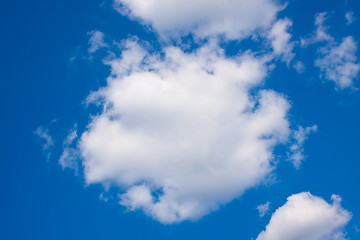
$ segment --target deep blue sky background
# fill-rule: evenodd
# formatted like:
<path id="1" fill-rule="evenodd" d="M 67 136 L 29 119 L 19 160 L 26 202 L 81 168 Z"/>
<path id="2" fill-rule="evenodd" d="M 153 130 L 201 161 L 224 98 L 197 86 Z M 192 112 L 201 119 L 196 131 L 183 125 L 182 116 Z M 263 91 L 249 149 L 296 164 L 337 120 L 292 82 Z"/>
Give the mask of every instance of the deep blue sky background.
<path id="1" fill-rule="evenodd" d="M 351 90 L 337 91 L 332 83 L 320 80 L 318 71 L 313 66 L 315 49 L 310 48 L 296 56 L 305 62 L 308 71 L 301 75 L 279 63 L 268 79 L 265 86 L 287 95 L 292 102 L 291 117 L 299 124 L 307 126 L 315 124 L 319 127 L 318 133 L 312 134 L 305 144 L 305 150 L 308 158 L 298 171 L 282 158 L 276 171 L 278 182 L 268 186 L 263 186 L 250 190 L 240 198 L 195 223 L 189 222 L 168 226 L 161 225 L 140 213 L 124 213 L 125 209 L 113 202 L 106 203 L 98 198 L 102 188 L 94 186 L 85 187 L 81 176 L 75 176 L 71 170 L 64 170 L 57 164 L 63 139 L 76 122 L 82 127 L 86 126 L 89 111 L 83 103 L 89 93 L 104 85 L 110 69 L 101 62 L 107 50 L 95 54 L 93 59 L 89 60 L 87 50 L 88 32 L 95 29 L 105 32 L 107 40 L 122 40 L 133 34 L 156 44 L 156 37 L 138 24 L 122 16 L 111 7 L 111 1 L 79 0 L 47 1 L 43 0 L 23 1 L 2 0 L 0 4 L 0 96 L 1 108 L 0 129 L 1 133 L 0 184 L 1 189 L 0 206 L 0 239 L 249 239 L 254 238 L 267 226 L 271 213 L 260 219 L 255 207 L 271 200 L 271 212 L 283 205 L 291 194 L 308 191 L 329 201 L 332 194 L 339 194 L 343 199 L 342 206 L 354 214 L 347 228 L 349 239 L 360 239 L 360 233 L 355 231 L 355 226 L 360 226 L 360 140 L 360 92 Z M 332 35 L 339 39 L 351 35 L 360 42 L 360 2 L 356 0 L 337 0 L 327 1 L 293 0 L 281 14 L 293 20 L 293 34 L 295 39 L 313 32 L 314 14 L 325 11 L 330 13 L 328 23 Z M 56 142 L 52 155 L 48 161 L 41 149 L 42 142 L 33 133 L 40 125 L 47 125 Z M 351 9 L 357 19 L 352 26 L 346 26 L 344 14 Z M 360 88 L 358 80 L 354 85 Z M 48 125 L 55 118 L 55 123 Z"/>

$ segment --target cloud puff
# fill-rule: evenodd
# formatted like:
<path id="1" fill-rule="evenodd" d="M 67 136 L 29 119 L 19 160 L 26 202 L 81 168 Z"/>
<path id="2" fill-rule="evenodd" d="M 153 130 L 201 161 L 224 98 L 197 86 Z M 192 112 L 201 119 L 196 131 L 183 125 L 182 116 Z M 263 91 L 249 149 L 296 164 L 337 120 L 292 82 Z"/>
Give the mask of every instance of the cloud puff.
<path id="1" fill-rule="evenodd" d="M 355 19 L 353 11 L 350 11 L 346 13 L 345 16 L 347 23 L 347 25 L 351 25 L 355 20 Z"/>
<path id="2" fill-rule="evenodd" d="M 88 34 L 90 37 L 89 41 L 88 42 L 89 47 L 88 50 L 89 53 L 94 53 L 101 48 L 106 47 L 107 47 L 107 45 L 104 40 L 105 36 L 103 33 L 97 30 L 92 30 L 94 31 L 88 32 Z"/>
<path id="3" fill-rule="evenodd" d="M 77 128 L 75 124 L 75 128 L 71 130 L 63 144 L 63 151 L 60 157 L 59 162 L 63 169 L 68 168 L 73 169 L 77 175 L 78 172 L 78 165 L 79 153 L 76 147 L 72 147 L 72 145 L 78 137 L 77 132 Z"/>
<path id="4" fill-rule="evenodd" d="M 290 149 L 289 160 L 293 163 L 296 168 L 299 168 L 302 162 L 305 158 L 303 147 L 303 145 L 309 134 L 313 132 L 316 132 L 318 129 L 316 125 L 313 125 L 315 126 L 305 128 L 301 126 L 299 126 L 298 130 L 294 131 L 293 132 L 293 139 L 296 141 L 291 145 Z"/>
<path id="5" fill-rule="evenodd" d="M 333 42 L 334 38 L 328 33 L 328 27 L 324 25 L 324 23 L 327 19 L 326 14 L 328 13 L 324 12 L 322 13 L 316 14 L 315 19 L 315 30 L 314 34 L 311 34 L 311 35 L 301 39 L 301 43 L 302 47 L 306 47 L 309 45 L 320 42 Z"/>
<path id="6" fill-rule="evenodd" d="M 303 62 L 301 61 L 296 61 L 293 65 L 293 67 L 297 72 L 298 73 L 300 74 L 304 72 L 305 70 L 305 66 Z"/>
<path id="7" fill-rule="evenodd" d="M 256 209 L 258 210 L 259 214 L 260 217 L 264 217 L 267 212 L 268 214 L 268 212 L 270 209 L 270 202 L 266 202 L 265 204 L 262 204 L 258 206 L 257 207 Z"/>
<path id="8" fill-rule="evenodd" d="M 315 60 L 315 65 L 320 68 L 321 76 L 327 80 L 333 81 L 340 89 L 348 88 L 353 86 L 353 82 L 358 76 L 360 69 L 360 65 L 357 61 L 356 53 L 357 49 L 357 44 L 353 37 L 350 36 L 343 39 L 343 41 L 339 44 L 332 44 L 326 47 L 321 48 L 319 57 Z"/>
<path id="9" fill-rule="evenodd" d="M 211 43 L 192 53 L 186 53 L 175 47 L 166 48 L 163 55 L 150 54 L 135 41 L 129 40 L 121 58 L 110 61 L 112 73 L 107 86 L 89 96 L 89 100 L 103 105 L 102 113 L 93 118 L 86 131 L 82 134 L 79 145 L 84 168 L 84 176 L 87 184 L 100 184 L 116 186 L 125 191 L 120 196 L 120 204 L 131 210 L 143 210 L 146 214 L 163 223 L 171 223 L 187 220 L 195 220 L 215 210 L 220 206 L 240 196 L 245 190 L 262 182 L 274 168 L 272 164 L 274 147 L 287 141 L 290 132 L 287 112 L 290 106 L 284 97 L 272 90 L 258 90 L 267 72 L 262 60 L 254 57 L 249 53 L 230 59 L 225 57 L 222 50 L 215 44 Z"/>
<path id="10" fill-rule="evenodd" d="M 230 40 L 246 37 L 255 30 L 269 27 L 282 7 L 273 0 L 227 0 L 229 1 L 215 0 L 210 1 L 204 0 L 198 0 L 196 1 L 190 0 L 115 0 L 115 5 L 123 15 L 127 15 L 131 18 L 136 19 L 145 24 L 151 25 L 162 37 L 178 37 L 193 33 L 196 37 L 205 38 L 211 36 L 223 35 Z"/>
<path id="11" fill-rule="evenodd" d="M 360 69 L 360 65 L 357 60 L 356 54 L 357 50 L 357 44 L 352 36 L 345 37 L 341 42 L 328 33 L 328 28 L 323 24 L 326 20 L 326 12 L 324 12 L 316 15 L 315 23 L 316 29 L 314 34 L 309 37 L 301 39 L 301 45 L 305 47 L 312 44 L 319 43 L 323 44 L 323 46 L 319 48 L 317 58 L 314 65 L 320 69 L 320 77 L 327 80 L 334 82 L 338 88 L 343 89 L 353 87 L 353 82 L 358 76 Z"/>
<path id="12" fill-rule="evenodd" d="M 335 195 L 332 196 L 333 203 L 329 204 L 321 198 L 312 195 L 308 192 L 304 192 L 302 193 L 293 195 L 288 198 L 286 204 L 278 209 L 276 211 L 272 216 L 270 222 L 266 227 L 266 230 L 260 233 L 257 240 L 276 240 L 280 239 L 293 240 L 340 240 L 344 239 L 343 227 L 351 220 L 351 214 L 340 206 L 341 198 Z"/>
<path id="13" fill-rule="evenodd" d="M 272 44 L 273 51 L 276 56 L 281 56 L 285 61 L 290 62 L 294 56 L 294 53 L 292 52 L 294 47 L 294 43 L 290 41 L 292 36 L 288 31 L 289 29 L 292 25 L 292 21 L 286 18 L 287 19 L 282 19 L 277 21 L 273 26 L 268 36 L 268 37 L 271 41 L 271 46 Z"/>
<path id="14" fill-rule="evenodd" d="M 42 147 L 45 152 L 47 150 L 54 145 L 54 141 L 52 137 L 50 136 L 48 132 L 49 132 L 48 129 L 42 126 L 41 126 L 36 129 L 35 134 L 41 139 L 45 141 L 45 142 Z"/>

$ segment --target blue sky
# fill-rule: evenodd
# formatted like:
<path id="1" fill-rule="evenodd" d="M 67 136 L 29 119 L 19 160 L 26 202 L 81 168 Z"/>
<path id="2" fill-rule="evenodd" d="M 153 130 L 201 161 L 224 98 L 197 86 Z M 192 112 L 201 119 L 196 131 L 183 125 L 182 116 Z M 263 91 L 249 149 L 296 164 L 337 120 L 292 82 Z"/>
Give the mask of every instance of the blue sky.
<path id="1" fill-rule="evenodd" d="M 360 107 L 359 80 L 360 4 L 357 0 L 309 1 L 292 0 L 287 2 L 268 0 L 228 1 L 227 5 L 219 1 L 154 1 L 146 6 L 140 0 L 96 1 L 13 1 L 3 0 L 0 9 L 1 48 L 0 69 L 0 100 L 2 105 L 0 174 L 2 194 L 0 200 L 0 239 L 264 239 L 360 239 L 359 137 Z M 290 228 L 290 234 L 280 227 Z"/>

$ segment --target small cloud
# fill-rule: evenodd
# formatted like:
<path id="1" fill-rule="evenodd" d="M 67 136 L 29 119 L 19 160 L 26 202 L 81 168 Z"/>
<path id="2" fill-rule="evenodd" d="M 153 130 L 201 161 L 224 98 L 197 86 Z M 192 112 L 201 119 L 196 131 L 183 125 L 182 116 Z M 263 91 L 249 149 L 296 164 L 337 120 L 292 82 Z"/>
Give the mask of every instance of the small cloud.
<path id="1" fill-rule="evenodd" d="M 304 72 L 305 70 L 305 66 L 303 62 L 299 61 L 297 61 L 293 66 L 293 67 L 297 72 L 298 73 L 300 74 Z"/>
<path id="2" fill-rule="evenodd" d="M 262 204 L 258 206 L 257 207 L 256 209 L 258 210 L 259 214 L 260 217 L 264 217 L 268 212 L 270 209 L 270 202 L 266 202 L 265 204 Z"/>
<path id="3" fill-rule="evenodd" d="M 293 163 L 296 168 L 299 168 L 302 162 L 306 157 L 304 153 L 303 146 L 304 143 L 310 133 L 315 132 L 318 130 L 317 126 L 315 125 L 311 127 L 302 128 L 304 127 L 300 126 L 299 126 L 298 130 L 294 130 L 293 133 L 293 137 L 295 141 L 291 147 L 290 146 L 289 160 Z"/>
<path id="4" fill-rule="evenodd" d="M 324 25 L 325 20 L 326 22 L 327 16 L 327 12 L 322 12 L 324 13 L 320 13 L 315 16 L 315 32 L 312 34 L 304 38 L 301 38 L 300 42 L 302 47 L 306 47 L 313 44 L 321 42 L 333 42 L 334 38 L 328 33 L 328 27 Z"/>
<path id="5" fill-rule="evenodd" d="M 99 195 L 99 199 L 105 202 L 105 203 L 109 201 L 109 198 L 104 195 L 106 194 L 102 193 Z"/>
<path id="6" fill-rule="evenodd" d="M 60 157 L 59 162 L 63 169 L 68 168 L 73 169 L 77 174 L 78 170 L 78 162 L 79 154 L 77 149 L 72 147 L 71 146 L 75 139 L 78 137 L 77 133 L 76 124 L 74 128 L 74 129 L 70 131 L 70 132 L 64 142 L 63 147 L 63 151 Z"/>
<path id="7" fill-rule="evenodd" d="M 291 42 L 292 35 L 288 32 L 292 25 L 292 21 L 289 19 L 285 18 L 285 19 L 278 20 L 273 26 L 269 34 L 268 38 L 270 39 L 274 54 L 277 56 L 281 56 L 283 60 L 287 62 L 288 63 L 293 59 L 294 55 L 293 50 L 294 46 L 294 42 Z"/>
<path id="8" fill-rule="evenodd" d="M 35 132 L 36 135 L 45 142 L 42 146 L 42 148 L 45 152 L 46 151 L 51 147 L 54 145 L 54 141 L 52 137 L 50 136 L 48 132 L 49 132 L 48 128 L 43 126 L 41 126 L 37 128 Z"/>
<path id="9" fill-rule="evenodd" d="M 89 41 L 88 42 L 89 47 L 88 50 L 89 54 L 94 53 L 99 50 L 99 49 L 104 47 L 108 47 L 104 40 L 105 36 L 104 33 L 101 32 L 97 30 L 94 30 L 87 33 L 90 37 Z"/>
<path id="10" fill-rule="evenodd" d="M 334 82 L 338 88 L 343 89 L 353 87 L 353 81 L 357 78 L 360 71 L 360 65 L 356 58 L 357 47 L 357 43 L 352 36 L 345 37 L 342 41 L 337 40 L 328 33 L 328 27 L 324 25 L 326 18 L 326 12 L 324 12 L 316 15 L 315 25 L 316 27 L 315 33 L 307 37 L 301 39 L 301 46 L 306 47 L 309 45 L 317 43 L 321 43 L 324 45 L 318 49 L 318 55 L 314 65 L 320 69 L 320 78 L 322 78 Z M 352 12 L 347 12 L 346 17 L 348 20 L 348 24 L 353 21 Z"/>
<path id="11" fill-rule="evenodd" d="M 322 239 L 345 240 L 346 232 L 342 231 L 352 217 L 351 213 L 341 207 L 340 203 L 341 199 L 339 196 L 333 195 L 333 203 L 331 204 L 327 203 L 324 199 L 312 195 L 308 192 L 304 192 L 288 197 L 286 204 L 276 210 L 273 214 L 270 221 L 265 230 L 260 233 L 257 240 L 291 239 L 305 239 L 320 240 Z"/>
<path id="12" fill-rule="evenodd" d="M 343 41 L 339 44 L 329 44 L 328 46 L 321 48 L 319 52 L 319 56 L 315 62 L 315 66 L 320 67 L 321 77 L 327 80 L 335 82 L 336 86 L 342 89 L 353 87 L 353 81 L 357 78 L 360 71 L 360 65 L 357 60 L 356 54 L 357 48 L 357 44 L 353 37 L 350 36 L 343 39 Z"/>
<path id="13" fill-rule="evenodd" d="M 353 11 L 350 11 L 346 13 L 345 16 L 345 17 L 347 21 L 347 25 L 351 25 L 355 20 L 354 14 Z"/>

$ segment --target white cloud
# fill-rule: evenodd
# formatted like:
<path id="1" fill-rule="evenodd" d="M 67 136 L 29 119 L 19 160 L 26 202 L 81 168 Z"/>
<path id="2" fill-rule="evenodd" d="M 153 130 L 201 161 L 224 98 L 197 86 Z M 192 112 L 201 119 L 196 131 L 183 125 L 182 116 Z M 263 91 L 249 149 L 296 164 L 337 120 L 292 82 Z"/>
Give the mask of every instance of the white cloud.
<path id="1" fill-rule="evenodd" d="M 346 21 L 347 19 L 347 24 L 350 25 L 355 21 L 355 19 L 353 11 L 350 11 L 346 13 L 345 15 Z"/>
<path id="2" fill-rule="evenodd" d="M 248 92 L 261 85 L 267 72 L 266 67 L 261 59 L 255 58 L 249 53 L 230 59 L 225 57 L 222 50 L 213 42 L 192 53 L 186 53 L 175 47 L 166 48 L 163 56 L 150 54 L 134 41 L 127 41 L 127 49 L 122 53 L 122 57 L 109 62 L 112 68 L 112 73 L 107 86 L 89 96 L 89 100 L 100 102 L 103 107 L 103 112 L 92 120 L 87 129 L 82 135 L 79 143 L 84 169 L 84 176 L 87 184 L 110 184 L 117 186 L 125 192 L 120 195 L 120 204 L 125 206 L 130 210 L 143 210 L 146 214 L 163 223 L 171 223 L 187 220 L 195 220 L 215 210 L 220 206 L 238 197 L 247 189 L 261 183 L 272 171 L 273 150 L 276 145 L 286 142 L 290 133 L 287 112 L 290 106 L 284 97 L 271 90 L 256 90 L 254 95 Z"/>
<path id="3" fill-rule="evenodd" d="M 320 41 L 333 41 L 333 37 L 329 34 L 327 32 L 328 27 L 324 26 L 324 22 L 326 21 L 326 12 L 321 13 L 316 15 L 315 23 L 316 29 L 315 40 L 319 42 Z"/>
<path id="4" fill-rule="evenodd" d="M 145 24 L 151 25 L 162 37 L 169 37 L 174 38 L 193 33 L 196 37 L 205 38 L 211 36 L 224 35 L 228 40 L 238 39 L 249 36 L 254 30 L 268 28 L 275 19 L 277 14 L 283 7 L 276 3 L 279 1 L 267 0 L 229 0 L 225 2 L 221 0 L 214 0 L 210 1 L 204 0 L 141 0 L 115 0 L 115 6 L 122 14 L 127 15 L 131 18 L 136 19 Z"/>
<path id="5" fill-rule="evenodd" d="M 48 130 L 48 129 L 42 126 L 41 126 L 36 129 L 35 134 L 40 138 L 45 141 L 45 142 L 42 147 L 45 152 L 47 150 L 54 145 L 54 142 L 51 136 L 49 135 Z"/>
<path id="6" fill-rule="evenodd" d="M 89 46 L 88 51 L 90 53 L 94 53 L 101 48 L 106 47 L 107 47 L 107 45 L 104 41 L 105 35 L 101 32 L 97 30 L 93 30 L 93 31 L 88 32 L 88 34 L 90 37 L 90 38 L 88 42 Z"/>
<path id="7" fill-rule="evenodd" d="M 60 157 L 59 162 L 63 169 L 68 168 L 73 169 L 77 175 L 78 169 L 78 165 L 79 153 L 77 149 L 72 147 L 71 146 L 77 138 L 78 137 L 77 133 L 76 124 L 74 128 L 74 129 L 70 131 L 70 132 L 65 140 L 63 144 L 63 151 Z"/>
<path id="8" fill-rule="evenodd" d="M 341 198 L 335 195 L 332 196 L 333 203 L 329 204 L 321 198 L 312 195 L 308 192 L 304 192 L 302 193 L 293 195 L 288 198 L 286 204 L 278 209 L 276 211 L 272 216 L 270 222 L 266 227 L 266 230 L 260 233 L 257 240 L 276 240 L 280 239 L 293 240 L 342 240 L 346 238 L 343 229 L 351 219 L 351 214 L 340 206 Z"/>
<path id="9" fill-rule="evenodd" d="M 315 65 L 320 68 L 321 73 L 321 77 L 334 82 L 341 89 L 353 87 L 353 82 L 358 76 L 360 69 L 360 65 L 357 61 L 356 53 L 357 49 L 357 44 L 353 37 L 349 36 L 349 37 L 344 38 L 341 44 L 332 44 L 328 46 L 321 48 L 319 57 L 315 60 Z"/>
<path id="10" fill-rule="evenodd" d="M 304 72 L 305 71 L 305 67 L 304 63 L 300 61 L 296 61 L 293 66 L 294 68 L 297 72 L 298 73 L 300 74 Z"/>
<path id="11" fill-rule="evenodd" d="M 270 209 L 270 202 L 266 202 L 265 204 L 260 204 L 262 205 L 257 206 L 257 211 L 258 209 L 259 215 L 260 217 L 264 217 L 268 212 Z"/>
<path id="12" fill-rule="evenodd" d="M 315 66 L 320 68 L 320 77 L 327 80 L 334 82 L 338 88 L 343 89 L 353 87 L 354 80 L 357 78 L 360 70 L 360 65 L 357 60 L 356 54 L 357 50 L 357 44 L 354 38 L 351 36 L 346 37 L 340 42 L 333 37 L 328 32 L 328 27 L 324 26 L 324 23 L 326 19 L 326 12 L 315 15 L 316 17 L 315 23 L 316 29 L 315 34 L 310 36 L 311 37 L 301 39 L 302 46 L 305 47 L 311 44 L 320 43 L 325 45 L 319 48 L 317 59 L 315 61 Z"/>
<path id="13" fill-rule="evenodd" d="M 293 58 L 294 57 L 294 53 L 292 52 L 294 47 L 294 42 L 290 41 L 292 36 L 288 31 L 292 25 L 292 21 L 286 18 L 284 19 L 278 20 L 273 26 L 270 32 L 268 37 L 271 41 L 271 46 L 272 44 L 273 51 L 276 56 L 281 56 L 285 61 L 289 63 Z"/>
<path id="14" fill-rule="evenodd" d="M 324 25 L 324 21 L 325 22 L 327 18 L 326 14 L 328 13 L 324 12 L 316 15 L 315 20 L 315 28 L 316 26 L 315 32 L 314 34 L 309 36 L 310 37 L 302 38 L 301 40 L 301 44 L 304 48 L 305 47 L 312 44 L 320 42 L 332 42 L 335 40 L 334 39 L 328 32 L 328 27 Z"/>
<path id="15" fill-rule="evenodd" d="M 293 138 L 295 141 L 293 145 L 290 148 L 291 153 L 289 155 L 289 160 L 293 163 L 296 168 L 299 168 L 302 162 L 305 158 L 303 147 L 303 145 L 308 136 L 311 132 L 316 132 L 318 129 L 316 125 L 313 125 L 315 126 L 303 128 L 302 126 L 299 126 L 298 130 L 294 130 L 292 134 L 293 134 Z"/>

